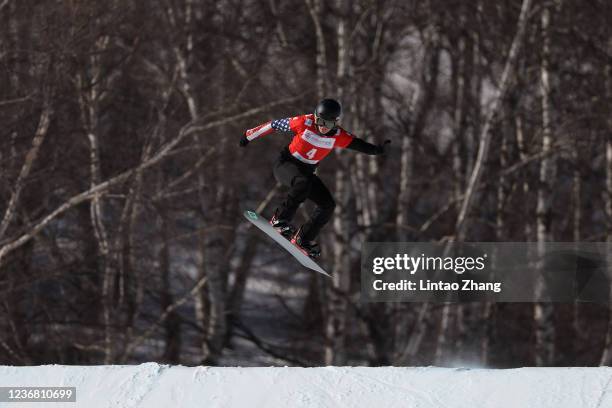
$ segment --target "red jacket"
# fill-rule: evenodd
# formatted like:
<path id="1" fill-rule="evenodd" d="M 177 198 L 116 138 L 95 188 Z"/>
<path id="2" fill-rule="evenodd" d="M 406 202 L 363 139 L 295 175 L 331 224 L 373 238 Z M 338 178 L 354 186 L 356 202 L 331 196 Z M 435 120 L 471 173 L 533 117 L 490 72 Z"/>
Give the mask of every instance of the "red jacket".
<path id="1" fill-rule="evenodd" d="M 257 138 L 271 133 L 276 130 L 294 133 L 294 137 L 288 147 L 291 155 L 302 162 L 314 165 L 323 159 L 335 148 L 346 148 L 356 138 L 339 126 L 332 134 L 323 135 L 319 133 L 317 127 L 314 123 L 314 114 L 307 114 L 290 118 L 275 120 L 266 123 L 246 131 L 246 138 L 251 141 Z"/>

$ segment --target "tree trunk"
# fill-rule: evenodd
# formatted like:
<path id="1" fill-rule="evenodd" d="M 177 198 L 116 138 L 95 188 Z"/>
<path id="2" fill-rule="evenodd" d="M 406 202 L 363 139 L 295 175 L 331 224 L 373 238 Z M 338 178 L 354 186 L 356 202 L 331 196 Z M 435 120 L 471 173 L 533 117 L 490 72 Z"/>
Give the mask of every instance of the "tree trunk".
<path id="1" fill-rule="evenodd" d="M 480 180 L 484 171 L 484 165 L 488 157 L 491 136 L 490 132 L 490 128 L 493 124 L 496 115 L 501 105 L 501 102 L 509 86 L 520 48 L 522 44 L 526 29 L 528 13 L 530 6 L 531 0 L 523 0 L 521 11 L 517 25 L 517 31 L 514 37 L 499 85 L 481 132 L 478 155 L 472 171 L 461 208 L 457 217 L 455 234 L 458 241 L 464 241 L 466 237 L 468 228 L 467 218 L 472 206 L 473 200 L 476 193 L 476 186 L 480 185 Z M 445 346 L 448 336 L 447 332 L 449 325 L 451 304 L 446 303 L 442 311 L 440 329 L 436 354 L 437 362 L 441 361 L 442 355 L 442 350 Z M 461 314 L 462 318 L 459 324 L 463 324 L 463 320 L 466 316 L 464 309 Z"/>
<path id="2" fill-rule="evenodd" d="M 521 161 L 525 161 L 529 158 L 528 150 L 525 139 L 522 116 L 520 112 L 516 112 L 514 119 L 515 123 L 515 131 L 517 147 Z M 532 224 L 528 219 L 524 223 L 524 240 L 527 242 L 531 242 L 535 240 Z M 531 190 L 528 177 L 524 177 L 522 184 L 522 196 L 524 197 L 524 201 L 527 202 L 528 198 L 531 194 Z"/>
<path id="3" fill-rule="evenodd" d="M 606 219 L 606 241 L 609 246 L 612 241 L 612 119 L 609 115 L 606 122 L 607 126 L 605 140 L 605 146 L 606 158 L 605 162 L 606 176 L 604 199 Z M 604 346 L 600 360 L 600 366 L 608 366 L 612 365 L 612 302 L 610 302 L 608 309 L 608 326 Z M 605 77 L 606 91 L 607 98 L 612 97 L 612 63 L 608 63 L 606 67 Z M 608 46 L 608 50 L 612 52 L 612 40 L 609 40 Z M 612 298 L 612 285 L 611 283 L 609 299 Z"/>
<path id="4" fill-rule="evenodd" d="M 437 93 L 438 79 L 440 60 L 440 37 L 436 27 L 433 25 L 425 29 L 429 31 L 425 35 L 427 41 L 421 83 L 424 95 L 414 108 L 414 120 L 410 125 L 410 131 L 402 140 L 402 157 L 400 166 L 400 190 L 398 194 L 396 224 L 397 236 L 399 241 L 408 239 L 406 224 L 409 212 L 408 208 L 410 195 L 409 184 L 412 178 L 413 156 L 412 142 L 421 135 Z M 413 332 L 403 352 L 400 353 L 400 361 L 403 362 L 416 356 L 430 323 L 430 304 L 426 302 L 421 305 L 416 313 L 417 317 Z"/>
<path id="5" fill-rule="evenodd" d="M 542 259 L 545 246 L 544 243 L 552 240 L 552 197 L 555 175 L 555 159 L 547 156 L 541 160 L 537 198 L 536 221 L 536 230 L 538 246 L 538 259 Z M 550 11 L 547 7 L 542 10 L 541 25 L 543 38 L 542 49 L 542 59 L 540 75 L 540 85 L 542 105 L 542 152 L 546 154 L 551 151 L 552 141 L 549 68 L 550 60 L 550 40 L 549 35 Z M 554 339 L 554 309 L 551 303 L 535 302 L 534 307 L 535 339 L 535 362 L 537 366 L 551 365 L 554 361 L 555 348 Z M 536 299 L 540 299 L 546 291 L 544 279 L 539 278 L 536 283 Z M 541 265 L 537 265 L 539 271 Z"/>
<path id="6" fill-rule="evenodd" d="M 491 354 L 491 344 L 495 341 L 496 317 L 496 312 L 497 308 L 495 303 L 487 301 L 482 309 L 481 320 L 483 327 L 481 333 L 480 356 L 481 364 L 486 367 L 489 363 Z M 497 185 L 496 200 L 497 198 L 496 209 L 495 238 L 497 242 L 502 242 L 506 239 L 506 211 L 505 211 L 507 191 L 507 181 L 505 176 L 501 176 Z M 508 164 L 508 145 L 506 133 L 502 131 L 502 136 L 500 156 L 500 168 L 505 169 Z M 497 269 L 498 263 L 497 253 L 495 251 L 491 256 L 491 261 L 494 266 L 493 270 Z"/>
<path id="7" fill-rule="evenodd" d="M 210 307 L 207 296 L 208 289 L 205 287 L 204 289 L 199 291 L 194 297 L 194 311 L 196 318 L 196 324 L 201 334 L 199 340 L 201 355 L 201 360 L 203 364 L 207 363 L 212 352 L 211 351 L 208 342 L 207 330 L 209 322 Z M 206 279 L 206 259 L 207 255 L 206 250 L 206 237 L 202 227 L 198 233 L 198 248 L 199 250 L 197 268 L 197 279 L 199 280 Z"/>
<path id="8" fill-rule="evenodd" d="M 172 289 L 172 279 L 169 240 L 170 239 L 168 215 L 164 209 L 160 209 L 158 226 L 157 230 L 161 232 L 161 240 L 158 254 L 160 273 L 160 305 L 162 313 L 167 310 L 173 305 L 175 301 Z M 164 336 L 164 342 L 165 342 L 162 360 L 170 364 L 180 364 L 181 343 L 180 318 L 176 311 L 171 311 L 163 322 Z"/>
<path id="9" fill-rule="evenodd" d="M 335 217 L 333 218 L 334 240 L 333 248 L 334 256 L 334 268 L 332 289 L 329 293 L 327 302 L 329 307 L 325 329 L 325 336 L 326 340 L 324 361 L 326 365 L 346 365 L 346 337 L 348 314 L 347 296 L 350 288 L 350 231 L 351 219 L 348 207 L 354 195 L 350 183 L 350 175 L 347 171 L 349 158 L 341 154 L 339 158 L 340 163 L 335 175 L 335 187 L 338 206 Z M 348 3 L 344 0 L 337 0 L 337 7 L 341 12 L 337 22 L 338 57 L 337 78 L 338 87 L 337 92 L 339 98 L 343 99 L 347 94 L 344 86 L 350 62 L 349 48 L 347 42 L 347 9 Z"/>
<path id="10" fill-rule="evenodd" d="M 514 37 L 499 85 L 494 95 L 490 111 L 488 113 L 481 132 L 478 153 L 475 165 L 472 171 L 469 183 L 456 223 L 456 236 L 459 241 L 465 240 L 467 229 L 467 218 L 472 206 L 477 185 L 479 185 L 484 169 L 484 165 L 487 160 L 491 136 L 490 129 L 501 104 L 501 102 L 509 86 L 517 58 L 525 35 L 529 10 L 531 5 L 531 0 L 523 0 L 521 11 L 517 25 L 517 31 Z"/>
<path id="11" fill-rule="evenodd" d="M 574 144 L 574 149 L 572 153 L 573 170 L 572 191 L 572 198 L 573 216 L 572 231 L 573 241 L 578 244 L 581 240 L 581 233 L 582 211 L 581 201 L 582 179 L 579 160 L 580 159 L 578 139 Z M 583 331 L 582 331 L 580 319 L 581 302 L 575 301 L 573 305 L 572 322 L 573 333 L 572 340 L 573 351 L 574 355 L 578 355 L 580 351 L 579 347 L 581 343 Z"/>
<path id="12" fill-rule="evenodd" d="M 52 114 L 52 110 L 49 104 L 49 100 L 44 100 L 38 125 L 34 136 L 32 140 L 32 145 L 25 157 L 24 162 L 19 175 L 12 189 L 12 193 L 0 225 L 0 241 L 2 240 L 16 212 L 18 202 L 28 176 L 38 155 L 41 146 L 47 134 Z"/>
<path id="13" fill-rule="evenodd" d="M 324 33 L 321 22 L 321 10 L 322 4 L 321 0 L 305 0 L 305 2 L 313 22 L 316 36 L 316 55 L 315 59 L 316 63 L 316 86 L 318 98 L 322 98 L 326 95 L 328 90 L 327 71 L 326 45 Z"/>
<path id="14" fill-rule="evenodd" d="M 455 198 L 459 198 L 463 191 L 462 160 L 460 153 L 460 147 L 463 142 L 464 119 L 466 103 L 465 99 L 466 89 L 466 39 L 462 34 L 458 40 L 457 53 L 453 59 L 452 82 L 454 86 L 453 92 L 454 96 L 453 129 L 454 136 L 453 145 L 453 166 L 455 170 L 455 185 L 454 192 Z M 452 312 L 455 311 L 455 318 L 458 335 L 455 349 L 457 355 L 464 351 L 467 330 L 464 309 L 470 305 L 446 303 L 442 310 L 439 333 L 437 337 L 435 360 L 435 365 L 442 365 L 451 335 L 452 327 L 451 321 L 453 320 Z M 465 13 L 462 9 L 458 22 L 460 29 L 464 31 L 466 23 Z"/>
<path id="15" fill-rule="evenodd" d="M 612 121 L 608 119 L 609 128 L 605 143 L 606 151 L 606 188 L 604 196 L 605 203 L 606 223 L 606 240 L 608 244 L 612 243 Z M 608 324 L 604 347 L 600 361 L 600 366 L 608 366 L 612 365 L 612 302 L 608 312 Z M 612 67 L 608 65 L 608 75 L 612 75 Z M 612 299 L 612 284 L 610 290 L 610 296 Z"/>

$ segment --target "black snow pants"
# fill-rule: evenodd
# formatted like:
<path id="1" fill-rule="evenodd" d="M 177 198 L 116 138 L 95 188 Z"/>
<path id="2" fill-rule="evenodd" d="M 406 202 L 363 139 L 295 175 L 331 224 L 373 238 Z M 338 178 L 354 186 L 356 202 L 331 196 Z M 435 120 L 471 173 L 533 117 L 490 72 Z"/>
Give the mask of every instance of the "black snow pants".
<path id="1" fill-rule="evenodd" d="M 330 192 L 318 176 L 314 172 L 316 167 L 301 162 L 290 155 L 288 149 L 284 149 L 274 166 L 273 171 L 275 178 L 284 186 L 289 188 L 288 194 L 285 200 L 277 210 L 277 217 L 288 221 L 292 220 L 299 206 L 307 199 L 311 200 L 316 206 L 309 219 L 302 227 L 301 237 L 305 241 L 310 241 L 315 239 L 324 225 L 328 222 L 332 215 L 336 204 Z"/>

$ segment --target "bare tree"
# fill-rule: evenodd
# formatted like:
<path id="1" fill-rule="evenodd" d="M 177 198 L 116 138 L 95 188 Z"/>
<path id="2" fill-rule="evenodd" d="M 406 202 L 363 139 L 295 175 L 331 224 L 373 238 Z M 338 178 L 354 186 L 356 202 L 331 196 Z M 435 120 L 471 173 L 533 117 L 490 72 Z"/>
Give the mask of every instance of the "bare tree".
<path id="1" fill-rule="evenodd" d="M 544 243 L 552 240 L 552 196 L 555 179 L 555 165 L 554 158 L 547 157 L 542 160 L 540 166 L 539 183 L 537 194 L 536 224 L 538 248 L 538 259 L 542 259 L 545 249 Z M 535 361 L 538 366 L 551 364 L 554 360 L 554 335 L 553 306 L 540 301 L 545 293 L 544 280 L 539 278 L 536 282 L 536 295 L 538 302 L 534 304 L 535 342 Z M 551 92 L 550 83 L 550 9 L 546 7 L 542 10 L 541 25 L 543 39 L 540 84 L 542 103 L 542 150 L 545 154 L 551 150 L 552 142 L 551 114 L 550 97 Z"/>
<path id="2" fill-rule="evenodd" d="M 484 166 L 488 156 L 491 137 L 490 129 L 498 112 L 511 80 L 518 55 L 526 32 L 528 16 L 531 0 L 523 0 L 520 15 L 517 23 L 517 27 L 498 87 L 496 90 L 491 106 L 481 131 L 477 158 L 471 174 L 461 208 L 457 217 L 455 228 L 455 236 L 458 241 L 464 241 L 467 234 L 467 216 L 471 208 L 476 192 L 476 187 L 480 182 L 484 170 Z M 447 342 L 451 305 L 446 303 L 442 311 L 442 316 L 440 326 L 440 334 L 438 338 L 438 344 L 437 353 L 438 361 L 441 361 L 442 356 L 441 354 Z"/>
<path id="3" fill-rule="evenodd" d="M 606 218 L 606 242 L 612 242 L 612 135 L 610 131 L 612 128 L 612 119 L 608 117 L 606 123 L 608 128 L 606 131 L 607 135 L 604 137 L 605 149 L 605 191 L 603 195 L 604 199 L 604 207 Z M 609 307 L 607 328 L 604 346 L 600 357 L 599 364 L 603 366 L 608 366 L 612 364 L 612 307 Z M 608 63 L 605 72 L 605 77 L 606 93 L 608 97 L 612 96 L 612 64 Z M 608 49 L 612 51 L 612 42 L 609 42 Z M 612 285 L 609 292 L 612 296 Z"/>
<path id="4" fill-rule="evenodd" d="M 551 345 L 550 328 L 561 339 L 582 331 L 571 354 L 567 342 L 558 342 L 559 350 L 542 347 L 540 363 L 610 363 L 612 330 L 596 306 L 582 305 L 579 314 L 564 306 L 555 309 L 556 321 L 536 305 L 444 305 L 404 303 L 359 303 L 358 247 L 365 240 L 439 241 L 454 240 L 598 240 L 612 234 L 601 227 L 602 213 L 612 219 L 609 132 L 610 66 L 609 4 L 558 2 L 531 7 L 531 1 L 454 3 L 387 0 L 382 2 L 301 0 L 250 2 L 176 0 L 150 4 L 130 0 L 105 3 L 63 1 L 50 3 L 0 1 L 0 122 L 0 295 L 0 359 L 6 364 L 137 362 L 154 359 L 191 364 L 222 364 L 248 350 L 247 364 L 429 364 L 471 359 L 491 365 L 512 366 L 531 363 L 534 337 Z M 330 180 L 339 206 L 332 224 L 320 234 L 336 277 L 328 281 L 313 275 L 288 273 L 294 262 L 244 225 L 238 209 L 264 207 L 275 195 L 269 166 L 286 140 L 279 134 L 245 151 L 236 146 L 243 130 L 256 122 L 303 113 L 324 96 L 339 97 L 346 108 L 344 127 L 369 141 L 394 140 L 385 157 L 342 154 L 319 167 L 320 175 Z M 553 185 L 555 212 L 565 215 L 553 223 L 549 215 Z M 526 314 L 542 324 L 524 325 Z M 602 339 L 594 334 L 608 332 L 604 350 Z"/>
<path id="5" fill-rule="evenodd" d="M 517 30 L 510 49 L 498 87 L 493 98 L 492 103 L 487 115 L 481 131 L 477 158 L 469 182 L 456 223 L 456 235 L 458 240 L 464 240 L 467 232 L 467 227 L 466 220 L 474 199 L 475 187 L 478 185 L 483 173 L 484 165 L 488 155 L 491 138 L 490 129 L 497 114 L 503 98 L 507 90 L 511 80 L 520 49 L 523 43 L 526 30 L 531 3 L 531 0 L 523 0 L 522 2 L 520 15 L 517 23 Z"/>

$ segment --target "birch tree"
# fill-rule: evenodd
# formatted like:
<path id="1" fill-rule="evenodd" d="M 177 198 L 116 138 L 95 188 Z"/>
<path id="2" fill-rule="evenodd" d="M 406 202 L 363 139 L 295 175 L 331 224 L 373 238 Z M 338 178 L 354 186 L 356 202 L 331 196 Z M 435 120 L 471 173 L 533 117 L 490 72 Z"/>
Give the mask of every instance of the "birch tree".
<path id="1" fill-rule="evenodd" d="M 554 158 L 546 157 L 541 161 L 537 194 L 536 225 L 538 248 L 538 259 L 542 258 L 545 250 L 544 243 L 552 240 L 552 203 L 555 178 L 555 165 Z M 535 364 L 539 366 L 552 364 L 554 360 L 554 309 L 552 305 L 541 302 L 546 290 L 543 278 L 539 278 L 536 282 L 536 299 L 539 301 L 534 304 L 535 341 Z M 551 95 L 550 80 L 550 9 L 546 7 L 542 10 L 541 19 L 541 27 L 543 40 L 542 45 L 542 57 L 540 73 L 540 89 L 542 105 L 542 150 L 545 154 L 550 152 L 552 144 L 551 110 L 550 99 Z"/>
<path id="2" fill-rule="evenodd" d="M 472 205 L 476 191 L 476 186 L 480 183 L 484 170 L 484 166 L 488 157 L 491 135 L 490 129 L 499 110 L 504 97 L 511 81 L 519 51 L 522 44 L 526 29 L 531 0 L 523 0 L 520 15 L 517 23 L 517 27 L 498 87 L 496 91 L 489 111 L 481 131 L 478 153 L 469 181 L 457 219 L 455 227 L 455 236 L 458 241 L 464 241 L 467 235 L 467 217 Z M 442 316 L 440 326 L 440 334 L 438 338 L 437 357 L 439 363 L 442 357 L 441 353 L 447 342 L 451 309 L 451 305 L 447 302 L 442 311 Z"/>

